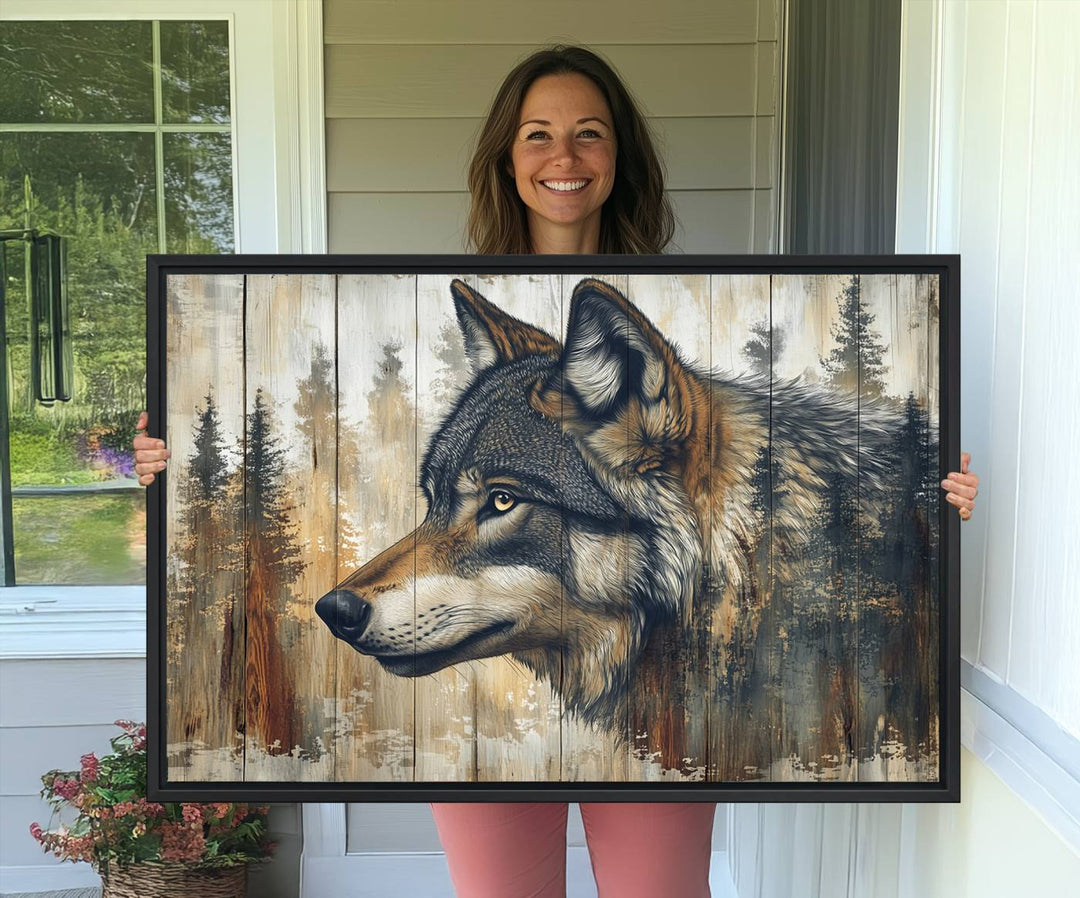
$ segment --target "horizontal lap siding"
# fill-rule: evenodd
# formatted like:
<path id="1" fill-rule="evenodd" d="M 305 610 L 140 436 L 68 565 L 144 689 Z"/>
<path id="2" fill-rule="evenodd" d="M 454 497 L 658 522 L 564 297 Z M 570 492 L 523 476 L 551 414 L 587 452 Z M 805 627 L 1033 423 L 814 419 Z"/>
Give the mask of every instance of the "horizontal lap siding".
<path id="1" fill-rule="evenodd" d="M 465 171 L 494 90 L 512 66 L 542 44 L 580 42 L 596 49 L 613 63 L 648 114 L 668 174 L 666 183 L 679 222 L 671 252 L 775 252 L 780 51 L 776 2 L 713 3 L 681 1 L 664 7 L 648 2 L 547 5 L 546 20 L 574 22 L 573 34 L 537 32 L 535 21 L 518 4 L 485 2 L 446 4 L 428 0 L 328 1 L 324 6 L 329 250 L 336 253 L 462 252 L 468 204 Z"/>
<path id="2" fill-rule="evenodd" d="M 422 46 L 331 45 L 326 47 L 326 113 L 329 118 L 362 117 L 472 117 L 483 113 L 504 75 L 533 50 L 526 46 L 489 46 L 478 48 L 468 45 Z M 617 46 L 597 45 L 592 48 L 611 61 L 651 116 L 713 116 L 754 114 L 755 110 L 755 43 L 741 44 L 668 46 L 664 45 Z"/>
<path id="3" fill-rule="evenodd" d="M 36 821 L 46 828 L 52 809 L 39 797 L 41 775 L 51 769 L 78 770 L 82 754 L 93 751 L 99 754 L 110 752 L 109 739 L 120 732 L 112 724 L 117 718 L 146 719 L 145 661 L 141 659 L 88 659 L 0 660 L 0 683 L 3 693 L 0 710 L 0 868 L 60 863 L 45 853 L 29 834 L 29 823 Z"/>
<path id="4" fill-rule="evenodd" d="M 451 4 L 441 0 L 328 0 L 324 5 L 324 31 L 327 44 L 505 44 L 534 45 L 539 41 L 572 40 L 587 44 L 664 44 L 753 42 L 760 31 L 775 34 L 768 4 L 752 0 L 671 0 L 663 5 L 652 0 L 621 0 L 616 8 L 612 2 L 581 3 L 576 0 L 551 0 L 543 5 L 542 23 L 572 23 L 573 32 L 539 32 L 547 24 L 538 23 L 537 7 L 527 2 L 492 2 L 488 0 L 460 0 Z"/>

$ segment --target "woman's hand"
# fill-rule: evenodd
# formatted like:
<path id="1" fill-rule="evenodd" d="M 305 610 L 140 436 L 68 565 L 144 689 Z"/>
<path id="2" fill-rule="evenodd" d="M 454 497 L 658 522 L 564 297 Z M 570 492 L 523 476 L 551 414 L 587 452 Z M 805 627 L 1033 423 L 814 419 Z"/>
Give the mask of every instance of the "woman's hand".
<path id="1" fill-rule="evenodd" d="M 945 480 L 941 480 L 941 487 L 947 491 L 946 500 L 957 506 L 961 519 L 967 521 L 971 516 L 975 497 L 977 496 L 979 479 L 977 475 L 969 472 L 970 453 L 961 453 L 961 472 L 950 472 Z"/>
<path id="2" fill-rule="evenodd" d="M 148 413 L 144 410 L 140 414 L 136 427 L 137 432 L 132 444 L 135 451 L 135 470 L 140 484 L 145 486 L 151 484 L 155 478 L 155 473 L 163 470 L 166 466 L 166 461 L 171 455 L 163 440 L 149 437 L 140 431 L 145 431 L 148 424 Z"/>

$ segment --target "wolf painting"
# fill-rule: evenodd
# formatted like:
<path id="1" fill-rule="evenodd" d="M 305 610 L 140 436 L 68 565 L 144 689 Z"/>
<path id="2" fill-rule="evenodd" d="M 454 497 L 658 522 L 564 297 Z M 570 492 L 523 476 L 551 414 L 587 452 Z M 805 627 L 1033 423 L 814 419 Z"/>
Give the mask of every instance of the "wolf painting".
<path id="1" fill-rule="evenodd" d="M 160 660 L 164 761 L 169 783 L 332 783 L 344 789 L 457 784 L 593 784 L 604 793 L 638 783 L 705 784 L 941 783 L 945 617 L 943 605 L 939 422 L 954 412 L 940 374 L 952 364 L 941 270 L 919 261 L 884 270 L 864 260 L 856 272 L 823 263 L 810 271 L 785 259 L 748 272 L 719 260 L 711 271 L 625 262 L 597 272 L 509 262 L 492 273 L 472 257 L 457 258 L 460 269 L 327 264 L 327 270 L 239 271 L 213 259 L 163 278 L 161 352 L 167 356 L 158 402 L 172 456 L 150 532 L 161 522 L 162 565 L 152 579 L 162 613 Z"/>
<path id="2" fill-rule="evenodd" d="M 575 283 L 564 334 L 555 335 L 506 313 L 459 278 L 448 284 L 472 377 L 429 437 L 418 475 L 427 515 L 317 599 L 316 613 L 335 636 L 397 678 L 422 678 L 464 662 L 508 656 L 550 686 L 565 716 L 611 733 L 618 744 L 643 738 L 662 768 L 678 770 L 700 753 L 696 733 L 709 729 L 708 778 L 752 779 L 743 733 L 760 733 L 759 758 L 797 754 L 807 731 L 851 758 L 871 757 L 891 738 L 880 725 L 899 676 L 895 653 L 927 651 L 929 608 L 924 600 L 916 632 L 923 646 L 896 646 L 893 631 L 900 606 L 926 594 L 932 573 L 925 550 L 937 521 L 931 512 L 938 434 L 923 404 L 884 397 L 870 388 L 878 360 L 867 354 L 851 388 L 773 376 L 767 361 L 775 346 L 764 340 L 762 372 L 732 375 L 686 355 L 609 280 L 589 277 Z M 787 657 L 786 675 L 813 681 L 827 700 L 811 712 L 798 706 L 798 683 L 779 681 L 779 655 Z M 929 754 L 937 723 L 922 719 L 912 725 Z M 766 692 L 776 700 L 769 710 L 750 699 Z M 869 714 L 878 726 L 856 727 L 856 718 Z M 931 672 L 922 689 L 935 689 Z"/>

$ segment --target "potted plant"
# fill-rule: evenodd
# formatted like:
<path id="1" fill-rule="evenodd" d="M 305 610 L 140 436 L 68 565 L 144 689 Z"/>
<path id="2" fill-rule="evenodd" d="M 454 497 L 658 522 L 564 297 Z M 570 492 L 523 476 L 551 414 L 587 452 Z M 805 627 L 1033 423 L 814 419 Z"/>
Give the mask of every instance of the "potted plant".
<path id="1" fill-rule="evenodd" d="M 228 802 L 206 803 L 156 803 L 146 799 L 147 764 L 146 729 L 144 725 L 121 719 L 115 723 L 123 732 L 110 740 L 114 752 L 99 758 L 92 753 L 82 756 L 80 771 L 52 770 L 42 776 L 42 796 L 53 808 L 53 820 L 63 811 L 75 811 L 74 821 L 46 831 L 36 822 L 29 827 L 34 839 L 62 860 L 89 862 L 102 877 L 103 898 L 182 898 L 241 898 L 245 895 L 248 863 L 269 860 L 274 846 L 268 839 L 267 808 Z"/>

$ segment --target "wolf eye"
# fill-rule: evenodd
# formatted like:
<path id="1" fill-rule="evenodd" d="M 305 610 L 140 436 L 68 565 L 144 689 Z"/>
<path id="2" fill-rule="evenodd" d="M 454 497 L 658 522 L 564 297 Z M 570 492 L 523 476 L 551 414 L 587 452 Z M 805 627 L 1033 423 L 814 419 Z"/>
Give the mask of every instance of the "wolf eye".
<path id="1" fill-rule="evenodd" d="M 513 508 L 517 501 L 516 497 L 504 491 L 497 491 L 492 493 L 491 498 L 492 507 L 499 513 L 504 513 Z"/>

